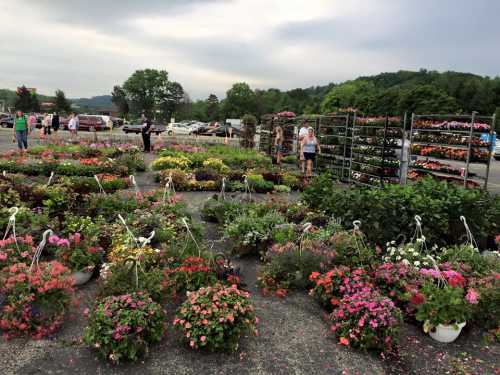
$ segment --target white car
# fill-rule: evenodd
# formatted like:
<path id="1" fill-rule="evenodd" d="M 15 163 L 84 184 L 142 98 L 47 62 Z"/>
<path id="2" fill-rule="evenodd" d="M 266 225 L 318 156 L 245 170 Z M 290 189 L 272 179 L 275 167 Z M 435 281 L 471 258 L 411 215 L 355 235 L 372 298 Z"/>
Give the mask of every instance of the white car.
<path id="1" fill-rule="evenodd" d="M 500 140 L 496 142 L 496 147 L 494 153 L 494 157 L 496 160 L 500 160 Z"/>
<path id="2" fill-rule="evenodd" d="M 176 135 L 191 135 L 192 131 L 193 130 L 189 127 L 183 124 L 179 123 L 171 123 L 166 127 L 166 131 L 167 135 L 171 136 Z"/>

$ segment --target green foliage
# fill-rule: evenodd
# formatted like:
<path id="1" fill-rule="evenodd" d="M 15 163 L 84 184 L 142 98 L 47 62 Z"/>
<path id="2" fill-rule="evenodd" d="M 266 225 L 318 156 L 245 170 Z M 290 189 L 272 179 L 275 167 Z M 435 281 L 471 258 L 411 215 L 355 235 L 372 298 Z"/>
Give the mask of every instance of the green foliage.
<path id="1" fill-rule="evenodd" d="M 284 216 L 275 211 L 260 212 L 257 208 L 250 208 L 230 221 L 226 221 L 224 232 L 225 236 L 233 241 L 233 248 L 235 252 L 242 254 L 256 253 L 260 250 L 264 249 L 271 237 L 272 231 L 276 226 L 285 222 Z"/>
<path id="2" fill-rule="evenodd" d="M 244 114 L 249 113 L 255 113 L 256 109 L 256 98 L 255 94 L 251 89 L 247 83 L 242 82 L 240 83 L 235 83 L 230 90 L 228 90 L 226 94 L 226 98 L 223 102 L 223 110 L 226 118 L 241 118 Z"/>
<path id="3" fill-rule="evenodd" d="M 107 297 L 98 302 L 89 317 L 89 323 L 85 331 L 84 342 L 91 347 L 97 350 L 102 357 L 114 363 L 130 360 L 135 361 L 147 353 L 151 344 L 159 342 L 165 333 L 164 312 L 159 304 L 153 302 L 147 294 L 135 293 L 118 296 Z"/>
<path id="4" fill-rule="evenodd" d="M 309 187 L 304 191 L 303 198 L 312 208 L 321 208 L 329 215 L 342 218 L 344 222 L 350 223 L 361 218 L 364 232 L 370 242 L 384 245 L 397 237 L 401 233 L 410 239 L 414 232 L 414 217 L 419 214 L 422 218 L 423 230 L 428 243 L 442 245 L 460 243 L 462 235 L 466 233 L 459 216 L 465 216 L 475 237 L 484 245 L 488 236 L 499 231 L 500 223 L 500 198 L 478 189 L 465 189 L 455 184 L 426 179 L 415 184 L 404 186 L 388 186 L 383 189 L 368 189 L 360 188 L 344 189 L 333 186 L 331 176 L 325 174 L 313 180 Z"/>
<path id="5" fill-rule="evenodd" d="M 219 199 L 218 196 L 214 196 L 205 202 L 201 212 L 203 219 L 212 222 L 223 224 L 225 220 L 231 221 L 238 213 L 241 209 L 241 203 L 233 200 L 227 200 Z"/>

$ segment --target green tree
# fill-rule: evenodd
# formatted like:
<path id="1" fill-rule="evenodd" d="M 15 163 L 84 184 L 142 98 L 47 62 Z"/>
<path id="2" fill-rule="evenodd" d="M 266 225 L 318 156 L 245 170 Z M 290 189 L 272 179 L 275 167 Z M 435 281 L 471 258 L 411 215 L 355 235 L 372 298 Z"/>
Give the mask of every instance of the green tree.
<path id="1" fill-rule="evenodd" d="M 408 111 L 410 113 L 418 113 L 422 114 L 437 113 L 447 114 L 459 111 L 459 106 L 456 100 L 441 89 L 439 89 L 433 85 L 421 85 L 406 91 L 402 93 L 399 101 L 398 106 L 400 112 Z"/>
<path id="2" fill-rule="evenodd" d="M 54 110 L 59 113 L 67 113 L 71 112 L 71 104 L 67 99 L 64 92 L 61 90 L 56 90 L 55 95 L 55 97 Z"/>
<path id="3" fill-rule="evenodd" d="M 113 103 L 118 109 L 119 113 L 123 116 L 127 116 L 129 112 L 130 111 L 128 102 L 125 91 L 118 85 L 115 85 L 111 94 L 112 98 L 111 100 Z"/>
<path id="4" fill-rule="evenodd" d="M 326 113 L 335 112 L 342 108 L 353 107 L 364 113 L 373 113 L 377 92 L 374 83 L 358 80 L 355 81 L 350 81 L 334 87 L 330 91 L 326 96 L 321 105 L 321 112 Z"/>
<path id="5" fill-rule="evenodd" d="M 182 87 L 179 83 L 169 81 L 168 72 L 163 70 L 149 69 L 144 70 L 138 70 L 131 75 L 123 85 L 123 91 L 125 92 L 127 101 L 133 114 L 138 115 L 143 112 L 150 116 L 155 115 L 158 110 L 161 118 L 167 119 L 175 112 L 176 108 L 181 102 L 183 95 L 183 91 Z"/>
<path id="6" fill-rule="evenodd" d="M 31 93 L 24 85 L 17 90 L 17 97 L 14 105 L 16 110 L 20 110 L 24 112 L 39 111 L 40 107 L 39 103 L 38 98 L 35 93 Z"/>
<path id="7" fill-rule="evenodd" d="M 218 97 L 214 94 L 210 94 L 206 102 L 207 102 L 207 115 L 208 121 L 214 121 L 218 119 L 219 113 L 219 101 Z"/>
<path id="8" fill-rule="evenodd" d="M 223 106 L 224 113 L 227 118 L 240 118 L 246 113 L 251 114 L 255 114 L 257 107 L 256 96 L 247 83 L 242 82 L 240 83 L 235 83 L 230 90 L 227 91 Z"/>
<path id="9" fill-rule="evenodd" d="M 192 105 L 192 119 L 205 122 L 210 121 L 208 120 L 207 109 L 207 101 L 203 100 L 196 100 Z"/>

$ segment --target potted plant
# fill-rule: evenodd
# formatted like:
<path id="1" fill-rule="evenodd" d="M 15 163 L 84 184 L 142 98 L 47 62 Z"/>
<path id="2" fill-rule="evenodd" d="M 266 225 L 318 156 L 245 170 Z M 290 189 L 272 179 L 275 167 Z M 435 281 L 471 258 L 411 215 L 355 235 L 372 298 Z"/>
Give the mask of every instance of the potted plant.
<path id="1" fill-rule="evenodd" d="M 55 255 L 62 263 L 73 271 L 72 277 L 74 277 L 76 286 L 82 285 L 89 281 L 95 268 L 102 260 L 102 256 L 103 252 L 101 248 L 97 246 L 93 246 L 89 241 L 82 239 L 82 236 L 78 233 L 70 235 L 68 239 L 61 238 L 54 235 L 49 237 L 49 244 L 56 247 Z"/>
<path id="2" fill-rule="evenodd" d="M 100 355 L 114 363 L 126 361 L 135 361 L 147 354 L 151 345 L 160 341 L 164 335 L 166 326 L 165 321 L 165 312 L 158 303 L 154 302 L 146 293 L 133 293 L 117 296 L 112 296 L 99 300 L 89 316 L 89 323 L 85 331 L 84 342 L 91 347 L 98 351 Z"/>
<path id="3" fill-rule="evenodd" d="M 447 343 L 453 342 L 459 335 L 467 320 L 472 314 L 474 310 L 472 306 L 477 304 L 479 300 L 479 294 L 475 289 L 471 288 L 465 291 L 465 279 L 462 275 L 455 271 L 442 271 L 435 269 L 422 269 L 421 273 L 429 278 L 423 284 L 420 290 L 413 295 L 410 301 L 416 308 L 416 319 L 420 321 L 424 322 L 424 332 L 429 333 L 431 337 L 437 341 Z"/>

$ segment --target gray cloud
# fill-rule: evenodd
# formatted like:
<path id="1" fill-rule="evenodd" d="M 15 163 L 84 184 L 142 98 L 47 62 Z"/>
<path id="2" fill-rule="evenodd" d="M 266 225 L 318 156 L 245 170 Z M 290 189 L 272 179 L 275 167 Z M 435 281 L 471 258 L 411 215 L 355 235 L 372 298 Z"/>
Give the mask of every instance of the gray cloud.
<path id="1" fill-rule="evenodd" d="M 278 87 L 285 89 L 322 84 L 385 71 L 419 68 L 466 71 L 494 76 L 499 75 L 500 57 L 500 29 L 496 25 L 496 19 L 500 13 L 500 2 L 493 0 L 440 0 L 354 0 L 348 3 L 332 0 L 327 12 L 306 13 L 310 8 L 324 3 L 303 1 L 304 16 L 294 13 L 288 19 L 281 17 L 301 1 L 295 0 L 285 6 L 277 0 L 269 0 L 269 8 L 250 10 L 242 6 L 247 0 L 136 1 L 88 0 L 20 0 L 4 3 L 0 0 L 0 10 L 6 15 L 9 31 L 0 35 L 0 87 L 14 87 L 22 82 L 50 92 L 57 88 L 65 89 L 72 96 L 83 96 L 110 92 L 114 84 L 122 83 L 135 69 L 152 67 L 165 69 L 188 90 L 193 98 L 204 97 L 213 91 L 221 96 L 235 80 L 247 80 L 259 88 Z M 13 22 L 19 21 L 15 14 L 26 14 L 29 23 L 20 29 Z M 210 29 L 218 32 L 204 36 L 200 23 L 207 27 L 207 20 Z M 170 34 L 168 20 L 179 21 L 175 27 Z M 204 13 L 216 4 L 220 13 Z M 264 12 L 277 12 L 266 19 Z M 255 17 L 254 23 L 243 22 Z"/>

